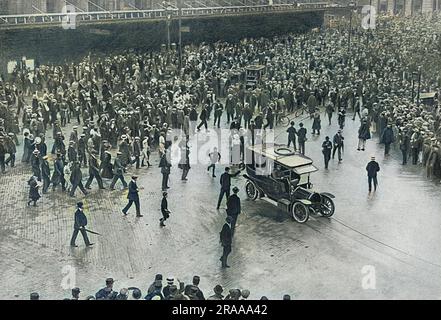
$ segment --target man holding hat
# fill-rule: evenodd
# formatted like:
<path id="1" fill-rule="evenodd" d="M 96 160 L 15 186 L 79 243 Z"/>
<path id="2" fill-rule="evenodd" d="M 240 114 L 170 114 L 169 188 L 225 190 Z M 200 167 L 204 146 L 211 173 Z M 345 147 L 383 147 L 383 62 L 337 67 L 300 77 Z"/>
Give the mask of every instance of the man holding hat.
<path id="1" fill-rule="evenodd" d="M 367 165 L 366 170 L 368 174 L 368 178 L 369 192 L 373 191 L 372 190 L 372 181 L 374 184 L 374 190 L 375 192 L 378 184 L 377 177 L 377 172 L 381 171 L 380 170 L 379 164 L 375 161 L 375 157 L 373 156 L 372 155 L 371 160 Z"/>
<path id="2" fill-rule="evenodd" d="M 78 202 L 77 205 L 77 209 L 75 213 L 74 220 L 74 230 L 70 243 L 71 247 L 78 247 L 75 243 L 78 233 L 79 232 L 81 232 L 83 238 L 85 243 L 88 247 L 93 245 L 93 243 L 90 243 L 85 228 L 88 222 L 87 223 L 87 218 L 83 211 L 83 202 Z"/>
<path id="3" fill-rule="evenodd" d="M 137 185 L 137 181 L 138 177 L 139 176 L 133 175 L 131 180 L 129 184 L 129 189 L 127 198 L 129 201 L 125 208 L 121 210 L 124 215 L 127 215 L 127 211 L 128 211 L 134 202 L 136 209 L 136 217 L 141 217 L 144 215 L 141 215 L 140 211 L 139 190 Z"/>

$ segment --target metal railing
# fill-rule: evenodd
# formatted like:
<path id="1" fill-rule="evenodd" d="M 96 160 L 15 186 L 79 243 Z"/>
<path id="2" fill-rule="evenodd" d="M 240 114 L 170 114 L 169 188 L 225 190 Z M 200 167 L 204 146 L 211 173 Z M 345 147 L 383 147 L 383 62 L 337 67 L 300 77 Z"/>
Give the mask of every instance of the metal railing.
<path id="1" fill-rule="evenodd" d="M 182 8 L 182 17 L 221 15 L 249 13 L 258 13 L 280 11 L 296 11 L 323 10 L 329 8 L 335 8 L 335 5 L 325 2 L 319 2 L 315 3 L 283 4 L 266 5 L 209 7 L 189 8 Z M 178 16 L 178 9 L 171 7 L 167 9 L 141 10 L 102 11 L 90 12 L 76 12 L 74 15 L 77 22 L 82 22 L 113 20 L 158 19 L 166 19 L 169 14 L 172 18 Z M 21 25 L 44 24 L 51 24 L 62 23 L 71 14 L 63 13 L 39 13 L 35 14 L 7 15 L 0 15 L 0 27 Z"/>

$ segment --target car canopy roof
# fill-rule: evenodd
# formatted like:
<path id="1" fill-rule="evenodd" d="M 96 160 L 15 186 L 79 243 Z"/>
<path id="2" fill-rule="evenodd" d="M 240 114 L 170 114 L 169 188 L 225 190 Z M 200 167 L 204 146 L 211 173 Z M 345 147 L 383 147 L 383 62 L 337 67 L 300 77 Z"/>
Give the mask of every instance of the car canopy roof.
<path id="1" fill-rule="evenodd" d="M 280 149 L 280 147 L 274 146 L 266 146 L 264 149 L 262 145 L 257 145 L 253 146 L 249 146 L 249 150 L 253 151 L 257 154 L 262 155 L 286 167 L 293 169 L 298 174 L 303 174 L 313 172 L 319 170 L 314 166 L 312 165 L 313 161 L 312 159 L 303 155 L 292 152 L 288 153 L 285 152 L 289 150 L 285 148 Z"/>

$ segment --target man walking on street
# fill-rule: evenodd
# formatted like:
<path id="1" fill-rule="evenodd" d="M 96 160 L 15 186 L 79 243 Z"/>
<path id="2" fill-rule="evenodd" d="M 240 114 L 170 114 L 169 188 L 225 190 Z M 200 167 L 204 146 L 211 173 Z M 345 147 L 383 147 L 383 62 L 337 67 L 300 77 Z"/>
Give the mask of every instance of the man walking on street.
<path id="1" fill-rule="evenodd" d="M 231 217 L 231 230 L 232 236 L 234 236 L 235 228 L 238 217 L 238 216 L 241 212 L 241 203 L 240 199 L 237 194 L 238 194 L 239 190 L 236 186 L 233 189 L 233 195 L 230 196 L 227 200 L 227 215 Z"/>
<path id="2" fill-rule="evenodd" d="M 227 265 L 227 260 L 228 256 L 231 252 L 232 237 L 231 224 L 231 217 L 227 215 L 226 221 L 220 233 L 220 242 L 223 248 L 223 252 L 222 257 L 221 256 L 220 260 L 222 263 L 222 268 L 227 268 L 231 267 Z"/>
<path id="3" fill-rule="evenodd" d="M 88 222 L 87 223 L 87 218 L 84 213 L 83 210 L 83 202 L 78 202 L 77 205 L 77 209 L 75 213 L 74 221 L 74 231 L 71 239 L 70 244 L 73 247 L 78 247 L 76 246 L 75 242 L 79 231 L 82 235 L 85 243 L 88 247 L 93 245 L 93 243 L 90 243 L 85 228 Z"/>
<path id="4" fill-rule="evenodd" d="M 380 170 L 379 164 L 375 161 L 375 157 L 371 157 L 371 161 L 367 164 L 366 168 L 367 174 L 368 172 L 368 176 L 369 194 L 372 190 L 372 181 L 374 184 L 374 190 L 375 192 L 378 184 L 377 175 L 377 174 Z"/>
<path id="5" fill-rule="evenodd" d="M 211 168 L 212 170 L 212 176 L 213 178 L 216 177 L 215 173 L 215 169 L 216 163 L 220 162 L 221 156 L 216 147 L 214 147 L 213 152 L 209 153 L 209 156 L 211 164 L 207 167 L 207 171 L 209 172 Z"/>
<path id="6" fill-rule="evenodd" d="M 141 217 L 144 215 L 141 215 L 140 211 L 139 190 L 137 184 L 137 176 L 132 176 L 132 179 L 129 184 L 129 189 L 127 198 L 129 201 L 125 208 L 121 210 L 123 211 L 122 212 L 126 217 L 128 211 L 134 202 L 136 209 L 136 217 Z"/>
<path id="7" fill-rule="evenodd" d="M 124 171 L 125 169 L 122 163 L 121 158 L 122 154 L 123 153 L 119 152 L 117 153 L 117 157 L 114 162 L 114 174 L 113 179 L 111 183 L 110 188 L 113 192 L 114 188 L 117 181 L 120 179 L 123 185 L 124 189 L 128 188 L 127 187 L 127 184 L 124 178 Z"/>
<path id="8" fill-rule="evenodd" d="M 325 169 L 328 169 L 328 165 L 331 157 L 332 148 L 332 144 L 329 138 L 329 136 L 327 136 L 326 135 L 325 140 L 322 144 L 322 152 L 324 156 Z"/>
<path id="9" fill-rule="evenodd" d="M 332 154 L 332 156 L 333 160 L 335 156 L 335 152 L 338 151 L 338 159 L 340 163 L 342 160 L 342 152 L 344 149 L 344 138 L 342 135 L 342 131 L 341 129 L 334 135 L 333 142 L 334 148 Z"/>
<path id="10" fill-rule="evenodd" d="M 230 194 L 231 181 L 231 177 L 235 177 L 239 175 L 240 171 L 238 171 L 234 174 L 230 174 L 230 168 L 226 166 L 225 171 L 221 176 L 220 179 L 221 189 L 219 197 L 217 206 L 217 210 L 218 210 L 225 194 L 228 201 Z"/>
<path id="11" fill-rule="evenodd" d="M 168 194 L 167 192 L 163 192 L 163 198 L 161 202 L 161 212 L 163 216 L 160 220 L 160 224 L 161 228 L 167 226 L 163 223 L 169 218 L 170 212 L 168 209 L 168 203 L 167 198 Z"/>

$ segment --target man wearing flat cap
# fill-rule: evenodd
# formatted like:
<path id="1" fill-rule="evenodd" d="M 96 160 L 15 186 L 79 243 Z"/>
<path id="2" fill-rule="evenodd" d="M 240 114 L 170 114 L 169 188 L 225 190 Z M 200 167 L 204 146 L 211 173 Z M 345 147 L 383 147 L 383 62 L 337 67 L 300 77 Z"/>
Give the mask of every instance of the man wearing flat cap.
<path id="1" fill-rule="evenodd" d="M 371 158 L 371 161 L 367 164 L 366 169 L 368 176 L 368 178 L 369 194 L 372 190 L 372 181 L 374 185 L 374 191 L 376 191 L 378 183 L 377 178 L 377 174 L 380 170 L 379 164 L 375 161 L 375 157 L 373 155 Z"/>
<path id="2" fill-rule="evenodd" d="M 88 247 L 93 245 L 94 244 L 89 241 L 85 227 L 86 227 L 88 222 L 86 216 L 83 211 L 83 202 L 78 202 L 77 205 L 77 209 L 75 213 L 74 220 L 74 230 L 70 243 L 71 247 L 78 247 L 75 243 L 78 233 L 79 232 L 81 232 L 83 238 L 85 243 Z"/>

